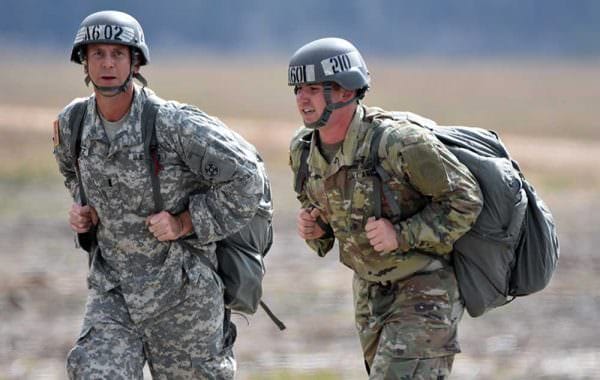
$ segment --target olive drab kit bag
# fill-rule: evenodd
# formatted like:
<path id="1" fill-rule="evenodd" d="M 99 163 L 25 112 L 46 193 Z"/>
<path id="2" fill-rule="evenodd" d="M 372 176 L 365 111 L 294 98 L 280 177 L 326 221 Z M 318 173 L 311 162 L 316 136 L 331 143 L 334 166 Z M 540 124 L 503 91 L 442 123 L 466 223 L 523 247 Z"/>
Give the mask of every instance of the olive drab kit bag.
<path id="1" fill-rule="evenodd" d="M 478 128 L 451 126 L 439 126 L 434 122 L 411 113 L 391 112 L 378 115 L 373 119 L 375 127 L 371 140 L 371 156 L 363 158 L 362 165 L 373 173 L 375 194 L 374 199 L 375 217 L 380 218 L 382 198 L 386 200 L 394 215 L 399 216 L 402 210 L 392 196 L 385 196 L 392 190 L 385 184 L 389 176 L 379 164 L 378 149 L 384 129 L 394 126 L 400 121 L 416 124 L 431 131 L 471 172 L 477 180 L 483 193 L 484 202 L 482 210 L 475 223 L 469 231 L 455 242 L 451 259 L 466 308 L 471 317 L 478 317 L 490 309 L 506 304 L 518 296 L 524 296 L 541 290 L 547 286 L 556 268 L 559 256 L 559 245 L 555 224 L 548 208 L 524 177 L 517 163 L 511 159 L 506 148 L 494 132 Z M 302 139 L 301 161 L 295 184 L 296 192 L 300 192 L 308 173 L 307 159 L 312 132 Z"/>
<path id="2" fill-rule="evenodd" d="M 260 305 L 281 331 L 285 326 L 271 311 L 261 299 L 262 295 L 262 280 L 265 272 L 264 257 L 272 245 L 272 229 L 270 219 L 261 214 L 257 213 L 248 225 L 239 233 L 232 235 L 217 243 L 217 251 L 218 269 L 213 265 L 207 257 L 201 254 L 197 255 L 204 264 L 208 266 L 220 276 L 225 287 L 225 305 L 232 310 L 248 314 L 254 314 Z M 163 210 L 159 179 L 158 175 L 160 168 L 155 122 L 158 109 L 164 101 L 156 96 L 149 96 L 145 102 L 141 117 L 142 133 L 144 144 L 144 153 L 151 181 L 155 213 Z M 87 100 L 82 100 L 74 104 L 69 121 L 69 127 L 71 131 L 71 153 L 75 163 L 75 170 L 80 184 L 82 205 L 87 204 L 77 163 L 81 147 L 82 124 L 85 117 L 87 106 Z M 90 232 L 77 234 L 77 241 L 79 246 L 91 254 L 97 247 L 96 232 L 93 228 Z M 186 245 L 185 239 L 179 239 L 180 243 Z"/>

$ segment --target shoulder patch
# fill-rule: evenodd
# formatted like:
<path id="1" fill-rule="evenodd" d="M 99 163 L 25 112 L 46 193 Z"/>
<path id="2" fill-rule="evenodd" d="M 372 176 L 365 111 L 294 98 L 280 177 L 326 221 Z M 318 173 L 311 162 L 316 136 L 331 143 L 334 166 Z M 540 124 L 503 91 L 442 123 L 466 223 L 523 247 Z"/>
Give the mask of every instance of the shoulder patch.
<path id="1" fill-rule="evenodd" d="M 59 144 L 60 146 L 60 139 L 59 120 L 57 119 L 53 121 L 53 132 L 52 139 L 54 147 L 57 147 Z"/>
<path id="2" fill-rule="evenodd" d="M 217 159 L 217 157 L 205 157 L 202 163 L 202 173 L 209 181 L 214 182 L 222 182 L 231 179 L 234 174 L 236 167 L 235 163 L 232 159 L 223 158 Z"/>

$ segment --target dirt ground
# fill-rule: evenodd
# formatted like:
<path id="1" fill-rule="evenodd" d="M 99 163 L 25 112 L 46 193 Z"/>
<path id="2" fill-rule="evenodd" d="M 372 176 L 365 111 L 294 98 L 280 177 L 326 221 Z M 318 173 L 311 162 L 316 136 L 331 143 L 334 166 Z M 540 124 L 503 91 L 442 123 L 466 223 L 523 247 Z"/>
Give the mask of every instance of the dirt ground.
<path id="1" fill-rule="evenodd" d="M 557 67 L 516 70 L 454 66 L 448 71 L 434 71 L 415 64 L 405 79 L 409 92 L 397 95 L 398 85 L 389 87 L 389 93 L 374 93 L 375 100 L 398 96 L 415 103 L 406 109 L 428 109 L 449 119 L 468 120 L 457 116 L 455 110 L 463 110 L 475 125 L 486 125 L 486 121 L 497 121 L 495 128 L 513 124 L 514 119 L 531 127 L 524 136 L 518 128 L 506 128 L 502 135 L 512 153 L 550 207 L 558 225 L 561 248 L 560 265 L 549 287 L 537 294 L 523 298 L 474 320 L 465 314 L 459 332 L 463 352 L 456 359 L 452 379 L 557 379 L 600 379 L 600 342 L 597 323 L 600 319 L 600 257 L 596 254 L 600 243 L 600 136 L 594 118 L 600 85 L 588 85 L 589 78 L 599 77 L 596 65 Z M 38 69 L 12 65 L 1 70 L 0 87 L 14 89 L 0 94 L 0 380 L 65 379 L 64 360 L 79 331 L 86 297 L 85 279 L 88 259 L 74 248 L 73 237 L 65 221 L 70 203 L 51 154 L 49 125 L 58 110 L 56 104 L 63 104 L 75 93 L 82 95 L 80 73 L 56 71 L 56 75 L 41 77 Z M 238 380 L 273 379 L 366 379 L 354 326 L 350 291 L 352 273 L 338 262 L 337 251 L 324 258 L 317 258 L 294 233 L 294 217 L 297 206 L 292 189 L 285 148 L 295 126 L 291 123 L 255 122 L 249 115 L 224 119 L 257 146 L 265 157 L 275 191 L 275 242 L 267 258 L 264 299 L 288 327 L 281 333 L 260 309 L 254 317 L 233 316 L 239 330 L 236 352 L 239 367 Z M 233 106 L 222 102 L 222 82 L 205 88 L 208 107 L 220 114 Z M 267 112 L 279 108 L 279 92 L 260 101 L 269 104 L 267 111 L 249 102 L 247 109 L 279 118 Z M 246 105 L 250 100 L 227 86 L 223 91 L 233 94 L 234 108 Z M 173 97 L 179 99 L 186 83 L 164 81 L 162 86 L 171 85 Z M 258 77 L 268 90 L 281 87 L 269 73 Z M 40 81 L 55 93 L 55 99 L 33 91 Z M 160 89 L 162 76 L 172 79 L 171 73 L 154 72 L 152 76 Z M 65 77 L 73 78 L 65 89 L 54 82 Z M 540 138 L 545 125 L 551 126 L 549 137 Z M 385 72 L 384 78 L 394 78 L 398 71 Z M 199 76 L 194 71 L 180 80 Z M 497 71 L 508 80 L 497 81 Z M 507 82 L 511 91 L 501 93 Z M 201 77 L 206 78 L 213 71 L 207 70 Z M 203 104 L 203 98 L 191 103 Z"/>
<path id="2" fill-rule="evenodd" d="M 600 199 L 596 190 L 594 168 L 590 165 L 587 179 L 591 187 L 586 190 L 556 187 L 542 193 L 554 213 L 559 228 L 562 254 L 559 268 L 550 286 L 540 293 L 521 299 L 477 319 L 466 316 L 459 328 L 463 352 L 456 361 L 452 379 L 596 379 L 600 373 L 600 345 L 597 328 L 600 317 L 600 260 L 595 252 L 600 244 Z M 65 378 L 64 359 L 79 331 L 86 293 L 85 285 L 86 258 L 73 247 L 73 237 L 66 224 L 66 210 L 70 203 L 57 175 L 28 180 L 6 174 L 0 182 L 0 313 L 0 380 Z M 364 379 L 359 346 L 353 324 L 350 288 L 351 272 L 339 264 L 336 251 L 322 260 L 312 254 L 294 232 L 294 196 L 289 186 L 291 180 L 286 166 L 269 164 L 276 194 L 275 243 L 267 258 L 268 272 L 265 281 L 265 300 L 289 328 L 279 332 L 262 311 L 247 318 L 234 316 L 240 331 L 236 351 L 239 364 L 239 379 Z M 527 142 L 516 137 L 509 139 L 509 144 L 527 166 L 541 179 L 546 178 L 543 165 L 557 166 L 548 158 L 538 163 L 528 156 L 532 148 Z M 573 160 L 571 144 L 565 141 L 555 144 L 553 158 L 557 153 L 567 161 Z M 19 133 L 4 129 L 3 136 L 27 151 Z M 46 135 L 40 132 L 32 141 L 46 144 Z M 597 154 L 597 145 L 579 147 Z M 280 161 L 275 152 L 270 159 Z"/>

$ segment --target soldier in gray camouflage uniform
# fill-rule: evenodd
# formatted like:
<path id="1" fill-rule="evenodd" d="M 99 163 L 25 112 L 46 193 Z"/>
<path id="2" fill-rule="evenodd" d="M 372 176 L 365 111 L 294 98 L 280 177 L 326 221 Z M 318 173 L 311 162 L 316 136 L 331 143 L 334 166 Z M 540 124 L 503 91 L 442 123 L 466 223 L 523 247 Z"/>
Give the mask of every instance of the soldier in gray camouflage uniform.
<path id="1" fill-rule="evenodd" d="M 320 257 L 328 253 L 337 238 L 342 263 L 354 271 L 353 289 L 356 323 L 370 379 L 444 379 L 449 376 L 455 354 L 460 351 L 457 341 L 457 325 L 464 311 L 454 273 L 448 261 L 454 242 L 471 227 L 481 210 L 482 200 L 479 186 L 470 172 L 429 131 L 409 120 L 394 120 L 392 113 L 360 104 L 371 82 L 366 65 L 359 51 L 350 42 L 336 38 L 326 38 L 311 42 L 294 53 L 289 64 L 288 81 L 294 88 L 297 106 L 306 128 L 300 128 L 290 144 L 290 163 L 297 180 L 303 150 L 308 149 L 307 162 L 308 174 L 304 182 L 295 185 L 302 206 L 297 221 L 298 233 Z M 364 166 L 372 148 L 378 149 L 379 164 L 390 177 L 385 180 L 403 215 L 395 215 L 385 197 L 374 190 L 379 182 Z M 374 127 L 384 122 L 394 126 L 385 129 L 378 147 L 371 146 Z M 382 202 L 382 217 L 377 220 L 373 215 L 377 196 Z"/>
<path id="2" fill-rule="evenodd" d="M 62 111 L 54 126 L 54 153 L 66 185 L 75 201 L 69 213 L 70 226 L 80 235 L 95 229 L 99 248 L 93 251 L 88 279 L 89 295 L 81 335 L 67 358 L 68 375 L 73 379 L 141 379 L 146 361 L 155 379 L 233 379 L 236 368 L 224 305 L 222 281 L 199 257 L 204 254 L 216 266 L 215 242 L 239 230 L 249 222 L 261 205 L 264 168 L 253 147 L 219 121 L 194 107 L 172 101 L 163 103 L 158 110 L 155 127 L 158 141 L 160 189 L 165 209 L 155 214 L 151 181 L 145 158 L 141 128 L 141 112 L 151 90 L 133 84 L 133 76 L 146 84 L 138 69 L 149 62 L 149 53 L 140 24 L 127 13 L 104 11 L 90 15 L 82 22 L 73 47 L 71 60 L 84 65 L 87 82 L 93 82 L 94 94 L 88 98 L 86 115 L 82 125 L 81 149 L 77 161 L 71 152 L 69 121 L 74 101 Z M 88 202 L 85 206 L 80 203 L 84 193 Z"/>

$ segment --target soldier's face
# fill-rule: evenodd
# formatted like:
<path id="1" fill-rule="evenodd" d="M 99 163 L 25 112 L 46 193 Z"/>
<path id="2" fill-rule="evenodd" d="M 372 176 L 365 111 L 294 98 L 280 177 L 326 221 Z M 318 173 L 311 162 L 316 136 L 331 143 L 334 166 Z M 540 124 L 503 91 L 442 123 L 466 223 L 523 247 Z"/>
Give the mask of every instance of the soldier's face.
<path id="1" fill-rule="evenodd" d="M 326 103 L 323 92 L 323 86 L 318 84 L 314 84 L 310 85 L 299 85 L 296 89 L 296 101 L 298 110 L 305 123 L 312 123 L 317 121 L 320 117 L 326 105 Z"/>
<path id="2" fill-rule="evenodd" d="M 131 61 L 130 51 L 127 46 L 115 44 L 89 44 L 86 50 L 88 73 L 93 82 L 98 86 L 118 86 L 123 84 L 127 79 L 130 73 Z"/>
<path id="3" fill-rule="evenodd" d="M 299 85 L 296 89 L 296 101 L 298 110 L 305 123 L 313 123 L 319 120 L 327 104 L 324 94 L 323 85 L 319 84 L 310 84 L 306 85 Z M 352 93 L 333 84 L 331 92 L 331 99 L 332 103 L 335 103 L 346 100 L 346 93 L 352 94 Z M 334 121 L 338 110 L 334 110 L 329 122 Z"/>

